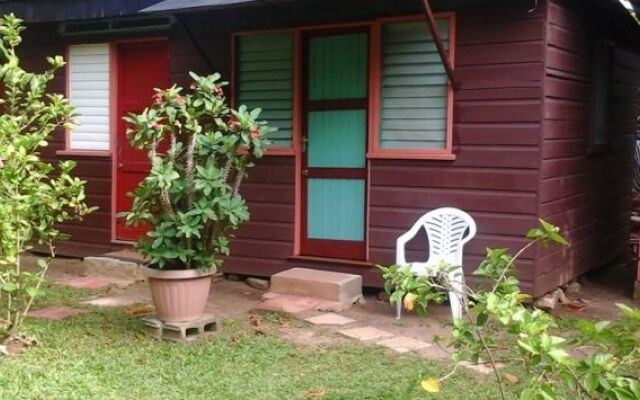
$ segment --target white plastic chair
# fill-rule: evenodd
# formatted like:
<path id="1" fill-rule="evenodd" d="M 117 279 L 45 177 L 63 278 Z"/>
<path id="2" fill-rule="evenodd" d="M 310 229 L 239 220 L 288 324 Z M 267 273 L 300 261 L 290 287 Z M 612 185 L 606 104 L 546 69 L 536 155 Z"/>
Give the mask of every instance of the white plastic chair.
<path id="1" fill-rule="evenodd" d="M 449 283 L 454 291 L 449 292 L 450 305 L 454 319 L 462 317 L 463 308 L 466 304 L 468 298 L 465 294 L 464 273 L 462 268 L 463 250 L 464 245 L 476 235 L 477 228 L 475 222 L 471 216 L 465 212 L 455 208 L 446 207 L 433 210 L 420 217 L 411 228 L 397 239 L 396 252 L 396 265 L 401 266 L 408 265 L 415 275 L 434 275 L 434 269 L 444 262 L 451 267 L 448 278 Z M 405 247 L 408 242 L 415 237 L 422 227 L 426 230 L 429 246 L 429 255 L 426 262 L 407 262 L 405 254 Z M 397 303 L 397 319 L 401 318 L 402 298 Z"/>

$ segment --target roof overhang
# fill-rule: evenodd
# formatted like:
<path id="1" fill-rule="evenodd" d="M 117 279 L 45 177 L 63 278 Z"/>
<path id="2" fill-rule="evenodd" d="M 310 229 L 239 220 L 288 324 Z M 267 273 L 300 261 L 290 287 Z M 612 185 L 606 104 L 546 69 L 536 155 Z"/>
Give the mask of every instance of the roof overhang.
<path id="1" fill-rule="evenodd" d="M 180 11 L 187 11 L 195 9 L 208 8 L 219 8 L 232 6 L 247 5 L 254 3 L 267 3 L 272 1 L 266 0 L 165 0 L 140 10 L 141 13 L 165 12 Z"/>
<path id="2" fill-rule="evenodd" d="M 256 5 L 266 5 L 287 2 L 302 2 L 305 0 L 164 0 L 140 10 L 141 13 L 178 13 L 203 10 L 204 9 L 216 9 Z M 508 2 L 515 2 L 523 0 L 431 0 L 435 7 L 454 6 Z M 414 2 L 417 6 L 420 0 L 387 0 L 390 2 Z"/>

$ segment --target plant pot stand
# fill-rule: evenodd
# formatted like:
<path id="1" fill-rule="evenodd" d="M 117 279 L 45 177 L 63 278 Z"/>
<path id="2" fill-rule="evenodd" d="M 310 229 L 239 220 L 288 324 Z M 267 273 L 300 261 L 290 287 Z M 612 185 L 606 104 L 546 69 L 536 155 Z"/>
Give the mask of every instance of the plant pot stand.
<path id="1" fill-rule="evenodd" d="M 148 336 L 158 340 L 167 340 L 184 343 L 188 343 L 205 338 L 210 335 L 219 331 L 221 327 L 220 321 L 212 314 L 203 314 L 202 317 L 196 320 L 184 322 L 165 322 L 160 320 L 154 316 L 148 316 L 143 318 L 144 328 Z"/>

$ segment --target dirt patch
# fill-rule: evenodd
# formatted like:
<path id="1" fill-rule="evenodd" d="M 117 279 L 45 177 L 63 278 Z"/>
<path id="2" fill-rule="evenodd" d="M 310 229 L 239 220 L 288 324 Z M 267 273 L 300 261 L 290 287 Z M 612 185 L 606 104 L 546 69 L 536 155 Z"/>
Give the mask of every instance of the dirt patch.
<path id="1" fill-rule="evenodd" d="M 640 300 L 631 299 L 631 293 L 634 279 L 632 268 L 620 265 L 594 272 L 580 279 L 581 288 L 578 293 L 567 296 L 569 300 L 575 302 L 576 306 L 568 304 L 556 306 L 552 314 L 561 318 L 569 316 L 588 319 L 607 320 L 614 319 L 621 313 L 615 303 L 622 303 L 632 307 L 640 307 Z"/>

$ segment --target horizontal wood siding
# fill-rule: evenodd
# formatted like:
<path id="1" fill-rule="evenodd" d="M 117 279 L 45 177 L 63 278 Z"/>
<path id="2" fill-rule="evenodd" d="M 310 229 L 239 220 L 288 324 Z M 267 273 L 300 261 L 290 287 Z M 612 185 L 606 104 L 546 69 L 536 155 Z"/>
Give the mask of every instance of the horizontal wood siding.
<path id="1" fill-rule="evenodd" d="M 541 134 L 542 94 L 543 12 L 539 9 L 530 14 L 528 2 L 497 7 L 464 8 L 457 13 L 456 75 L 462 88 L 454 93 L 454 161 L 392 160 L 371 160 L 369 259 L 376 263 L 394 263 L 396 238 L 410 227 L 421 214 L 438 207 L 453 206 L 468 211 L 478 223 L 478 236 L 465 247 L 465 270 L 468 275 L 475 269 L 485 253 L 486 246 L 516 250 L 523 244 L 523 235 L 535 222 L 539 157 L 539 138 Z M 533 261 L 535 253 L 526 253 L 519 269 L 524 289 L 531 292 L 534 279 Z M 426 239 L 420 237 L 408 244 L 408 256 L 423 261 L 427 253 Z"/>
<path id="2" fill-rule="evenodd" d="M 454 143 L 455 161 L 395 160 L 371 160 L 369 259 L 372 263 L 393 263 L 395 239 L 423 213 L 437 207 L 454 206 L 468 210 L 479 223 L 479 236 L 467 246 L 465 261 L 468 273 L 476 267 L 487 246 L 517 248 L 522 244 L 523 234 L 535 223 L 542 108 L 543 13 L 539 10 L 529 13 L 530 3 L 524 1 L 515 4 L 462 9 L 457 14 L 457 47 L 456 73 L 463 88 L 455 94 L 454 115 Z M 364 276 L 365 285 L 381 285 L 380 277 L 375 268 L 299 259 L 293 260 L 295 175 L 293 157 L 270 157 L 259 160 L 242 189 L 250 208 L 252 220 L 238 231 L 232 243 L 232 256 L 225 261 L 225 271 L 239 274 L 270 275 L 294 265 L 358 273 Z M 393 15 L 388 2 L 359 2 L 372 5 L 360 8 L 343 2 L 336 6 L 327 1 L 318 1 L 303 7 L 289 6 L 286 13 L 258 8 L 212 14 L 204 13 L 188 16 L 184 20 L 217 71 L 221 72 L 224 79 L 230 79 L 230 33 L 250 29 L 266 29 L 300 25 L 305 21 L 310 24 L 325 23 L 345 18 L 343 8 L 349 8 L 349 15 L 358 15 L 362 18 Z M 172 36 L 172 80 L 184 84 L 187 71 L 207 72 L 208 67 L 201 53 L 181 28 L 177 27 Z M 524 289 L 532 291 L 534 254 L 527 254 L 520 266 Z M 426 253 L 426 244 L 410 243 L 409 254 L 419 257 Z M 421 12 L 417 2 L 412 12 Z"/>
<path id="3" fill-rule="evenodd" d="M 559 226 L 571 243 L 571 248 L 540 250 L 534 293 L 542 294 L 588 271 L 618 260 L 623 260 L 627 255 L 629 218 L 634 136 L 637 128 L 636 118 L 639 114 L 638 93 L 640 74 L 640 58 L 619 48 L 614 50 L 613 71 L 613 89 L 609 101 L 609 146 L 603 151 L 590 154 L 590 145 L 591 43 L 588 35 L 592 30 L 578 12 L 580 8 L 577 3 L 555 0 L 548 5 L 546 69 L 544 86 L 545 106 L 539 196 L 539 216 Z"/>
<path id="4" fill-rule="evenodd" d="M 56 151 L 65 149 L 65 132 L 61 130 L 56 132 L 49 146 L 42 151 L 44 158 L 56 164 L 59 160 L 74 159 L 78 164 L 73 174 L 87 181 L 86 189 L 88 205 L 100 207 L 97 211 L 86 217 L 82 222 L 74 221 L 61 226 L 62 231 L 71 235 L 70 241 L 58 243 L 57 250 L 58 255 L 81 257 L 103 253 L 121 247 L 110 244 L 111 188 L 111 162 L 109 158 L 95 157 L 57 156 Z M 50 24 L 31 25 L 24 33 L 24 40 L 20 48 L 24 69 L 42 72 L 46 66 L 45 56 L 65 55 L 65 46 L 57 37 L 57 26 Z M 53 92 L 64 93 L 66 89 L 65 76 L 65 70 L 60 70 L 48 88 Z"/>

